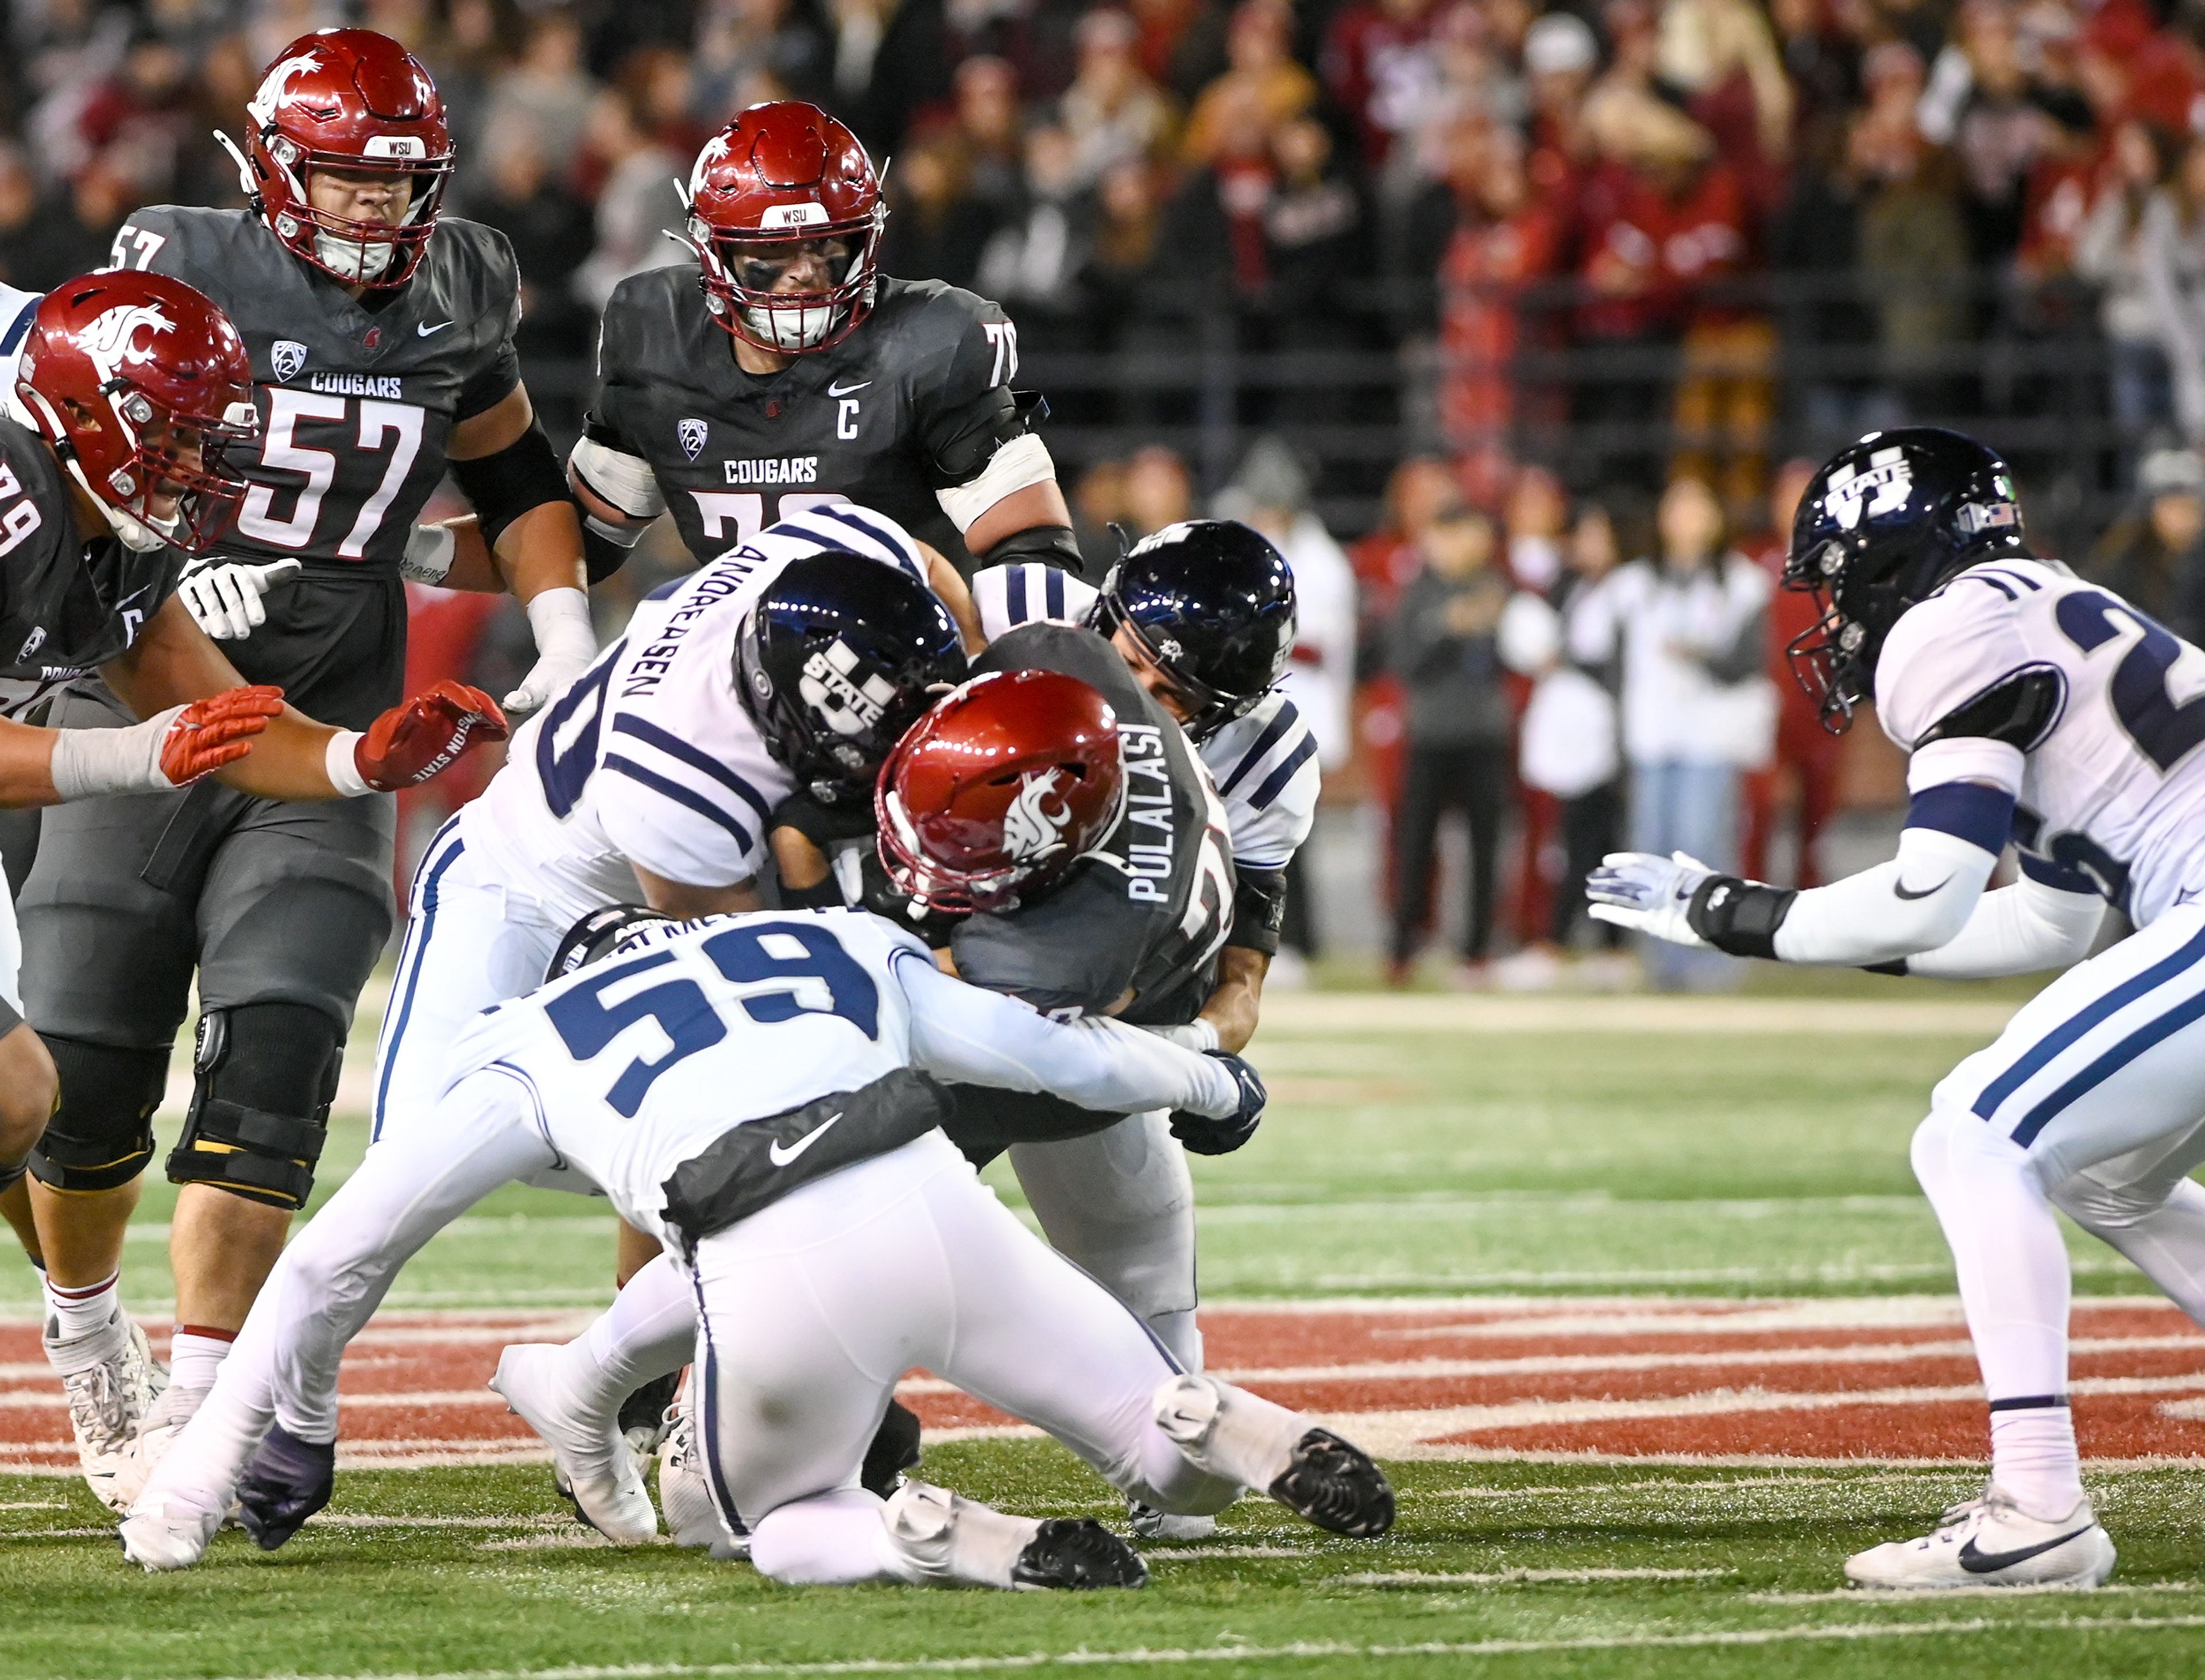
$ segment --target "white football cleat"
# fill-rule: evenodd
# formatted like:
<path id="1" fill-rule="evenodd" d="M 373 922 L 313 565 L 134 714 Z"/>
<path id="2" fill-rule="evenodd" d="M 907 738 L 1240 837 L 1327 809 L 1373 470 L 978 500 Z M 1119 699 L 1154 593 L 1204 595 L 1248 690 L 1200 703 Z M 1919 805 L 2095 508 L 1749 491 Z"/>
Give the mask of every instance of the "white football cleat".
<path id="1" fill-rule="evenodd" d="M 2061 1519 L 2047 1523 L 2022 1511 L 2009 1495 L 1994 1482 L 1980 1499 L 1948 1509 L 1934 1533 L 1911 1540 L 1883 1544 L 1853 1555 L 1845 1564 L 1845 1574 L 1856 1586 L 1887 1590 L 1934 1590 L 1988 1586 L 2096 1588 L 2110 1576 L 2117 1562 L 2115 1548 L 2096 1518 L 2087 1496 Z"/>
<path id="2" fill-rule="evenodd" d="M 198 1564 L 223 1519 L 223 1512 L 205 1511 L 179 1498 L 158 1495 L 148 1506 L 133 1509 L 118 1527 L 125 1556 L 150 1573 L 186 1569 Z"/>
<path id="3" fill-rule="evenodd" d="M 670 1411 L 671 1422 L 658 1452 L 658 1493 L 669 1535 L 677 1546 L 707 1550 L 714 1558 L 723 1561 L 746 1559 L 751 1551 L 749 1536 L 733 1535 L 721 1517 L 707 1481 L 708 1472 L 696 1438 L 693 1418 L 685 1401 Z"/>
<path id="4" fill-rule="evenodd" d="M 98 1330 L 66 1341 L 45 1340 L 45 1352 L 62 1378 L 82 1472 L 93 1493 L 111 1510 L 122 1511 L 130 1501 L 116 1485 L 128 1449 L 152 1406 L 167 1386 L 168 1372 L 153 1357 L 143 1327 L 119 1308 L 114 1318 Z"/>
<path id="5" fill-rule="evenodd" d="M 161 1392 L 146 1412 L 136 1435 L 121 1456 L 112 1481 L 121 1508 L 126 1508 L 136 1500 L 157 1467 L 211 1390 L 208 1387 L 182 1388 L 172 1383 Z"/>
<path id="6" fill-rule="evenodd" d="M 657 1532 L 657 1514 L 637 1470 L 633 1455 L 618 1428 L 616 1413 L 596 1417 L 574 1405 L 557 1368 L 567 1350 L 558 1344 L 513 1345 L 505 1349 L 490 1385 L 552 1448 L 560 1489 L 572 1499 L 581 1519 L 619 1545 L 649 1542 Z"/>

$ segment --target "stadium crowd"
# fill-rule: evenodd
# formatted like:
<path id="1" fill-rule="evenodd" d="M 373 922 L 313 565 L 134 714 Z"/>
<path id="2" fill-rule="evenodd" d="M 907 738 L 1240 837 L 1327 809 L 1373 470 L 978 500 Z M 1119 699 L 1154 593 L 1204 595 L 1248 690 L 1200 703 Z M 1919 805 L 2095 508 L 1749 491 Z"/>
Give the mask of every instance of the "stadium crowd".
<path id="1" fill-rule="evenodd" d="M 1599 945 L 1567 883 L 1616 840 L 1762 870 L 1779 785 L 1798 804 L 1797 879 L 1814 880 L 1814 839 L 1837 798 L 1838 757 L 1780 671 L 1803 604 L 1769 587 L 1801 472 L 1781 454 L 1881 424 L 1959 414 L 2106 430 L 2101 474 L 2131 507 L 2077 561 L 2190 637 L 2205 627 L 2205 3 L 2068 0 L 9 0 L 0 71 L 0 279 L 39 288 L 104 261 L 115 229 L 141 203 L 240 203 L 236 170 L 210 131 L 237 127 L 261 66 L 300 30 L 351 21 L 398 36 L 434 70 L 460 141 L 453 206 L 511 238 L 526 284 L 525 355 L 585 358 L 597 308 L 624 275 L 681 259 L 675 181 L 703 139 L 741 105 L 790 94 L 827 104 L 893 164 L 884 269 L 974 288 L 1007 305 L 1028 354 L 1182 355 L 1221 311 L 1243 347 L 1400 353 L 1435 448 L 1394 471 L 1375 530 L 1328 534 L 1315 513 L 1309 460 L 1261 440 L 1218 498 L 1162 446 L 1085 464 L 1074 492 L 1084 545 L 1107 553 L 1112 520 L 1139 534 L 1215 502 L 1279 540 L 1302 580 L 1305 644 L 1297 671 L 1341 796 L 1378 799 L 1392 816 L 1393 965 L 1404 976 L 1429 922 L 1435 827 L 1458 809 L 1471 834 L 1462 947 L 1473 979 L 1513 936 L 1516 979 L 1536 983 L 1570 940 Z M 417 619 L 416 664 L 499 657 L 472 600 L 450 626 Z M 1065 419 L 1131 429 L 1160 418 L 1153 395 L 1073 392 L 1057 403 Z M 1277 399 L 1240 407 L 1250 436 L 1294 419 Z M 1690 953 L 1663 949 L 1664 982 L 1696 984 Z"/>

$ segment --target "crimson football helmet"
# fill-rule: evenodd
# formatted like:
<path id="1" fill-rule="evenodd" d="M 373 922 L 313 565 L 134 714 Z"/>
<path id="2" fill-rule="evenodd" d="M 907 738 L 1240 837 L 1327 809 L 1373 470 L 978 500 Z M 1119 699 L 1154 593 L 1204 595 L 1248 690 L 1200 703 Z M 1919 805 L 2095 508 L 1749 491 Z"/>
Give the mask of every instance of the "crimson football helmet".
<path id="1" fill-rule="evenodd" d="M 875 791 L 878 848 L 889 878 L 929 911 L 1000 911 L 1055 882 L 1109 834 L 1125 809 L 1126 782 L 1115 712 L 1101 693 L 1077 679 L 1051 671 L 1025 670 L 983 675 L 952 692 L 912 726 L 883 764 Z"/>
<path id="2" fill-rule="evenodd" d="M 228 447 L 257 436 L 251 364 L 242 340 L 227 315 L 207 297 L 181 281 L 154 272 L 104 270 L 70 282 L 48 294 L 38 306 L 21 350 L 15 395 L 75 482 L 97 502 L 122 542 L 140 553 L 168 543 L 194 555 L 210 547 L 226 528 L 247 487 L 223 460 Z M 156 511 L 156 495 L 174 505 L 167 514 Z"/>
<path id="3" fill-rule="evenodd" d="M 877 287 L 877 253 L 886 215 L 880 178 L 861 143 L 845 125 L 811 104 L 788 99 L 751 106 L 705 144 L 697 158 L 687 188 L 689 240 L 699 256 L 707 306 L 721 327 L 758 347 L 784 354 L 817 351 L 838 341 L 863 321 L 874 306 Z M 775 291 L 784 267 L 808 246 L 825 258 L 829 283 L 821 289 Z"/>
<path id="4" fill-rule="evenodd" d="M 247 110 L 250 122 L 243 155 L 226 134 L 216 135 L 238 161 L 243 189 L 277 239 L 300 258 L 344 281 L 381 288 L 401 285 L 412 276 L 434 230 L 455 156 L 443 106 L 428 72 L 397 41 L 369 29 L 334 28 L 309 33 L 289 44 L 269 67 Z M 413 193 L 400 223 L 350 219 L 312 206 L 308 179 L 316 169 L 410 176 Z"/>

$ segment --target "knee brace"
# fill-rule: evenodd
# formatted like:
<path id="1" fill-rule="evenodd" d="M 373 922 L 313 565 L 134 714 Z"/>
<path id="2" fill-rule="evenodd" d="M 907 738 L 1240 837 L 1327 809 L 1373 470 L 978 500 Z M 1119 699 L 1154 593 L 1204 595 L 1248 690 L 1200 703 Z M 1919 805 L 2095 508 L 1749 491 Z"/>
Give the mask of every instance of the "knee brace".
<path id="1" fill-rule="evenodd" d="M 294 1210 L 302 1207 L 311 1192 L 342 1066 L 342 1036 L 336 1021 L 309 1006 L 270 1001 L 207 1012 L 200 1017 L 196 1048 L 194 1094 L 183 1133 L 165 1165 L 171 1183 L 211 1184 L 249 1200 Z"/>
<path id="2" fill-rule="evenodd" d="M 60 1102 L 28 1161 L 32 1174 L 49 1187 L 65 1193 L 114 1190 L 134 1181 L 149 1163 L 154 1149 L 151 1119 L 163 1098 L 169 1051 L 121 1048 L 48 1035 L 45 1040 L 58 1075 Z"/>

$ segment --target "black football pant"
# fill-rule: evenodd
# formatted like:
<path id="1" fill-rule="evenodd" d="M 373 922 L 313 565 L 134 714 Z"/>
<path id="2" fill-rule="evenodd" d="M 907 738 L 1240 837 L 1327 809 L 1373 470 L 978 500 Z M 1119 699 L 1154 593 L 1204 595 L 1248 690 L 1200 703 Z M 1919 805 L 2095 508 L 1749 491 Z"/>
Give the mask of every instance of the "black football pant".
<path id="1" fill-rule="evenodd" d="M 1391 953 L 1398 963 L 1412 958 L 1429 911 L 1437 830 L 1442 816 L 1450 808 L 1464 813 L 1471 838 L 1465 958 L 1474 962 L 1485 958 L 1492 931 L 1501 830 L 1511 787 L 1511 754 L 1505 741 L 1439 746 L 1411 746 L 1394 832 L 1398 892 Z"/>
<path id="2" fill-rule="evenodd" d="M 1617 850 L 1621 841 L 1625 811 L 1623 784 L 1619 779 L 1563 803 L 1561 820 L 1566 860 L 1562 878 L 1556 884 L 1549 935 L 1554 944 L 1567 946 L 1579 917 L 1587 915 L 1586 878 L 1608 852 Z M 1602 949 L 1620 949 L 1624 942 L 1623 929 L 1612 923 L 1591 920 L 1590 924 Z"/>

